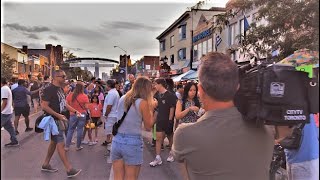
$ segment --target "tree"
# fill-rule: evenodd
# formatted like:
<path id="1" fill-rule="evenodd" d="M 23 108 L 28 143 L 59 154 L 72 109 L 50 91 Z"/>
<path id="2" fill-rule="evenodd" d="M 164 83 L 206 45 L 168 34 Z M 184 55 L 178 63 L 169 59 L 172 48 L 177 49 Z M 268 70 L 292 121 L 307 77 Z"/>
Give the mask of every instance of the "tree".
<path id="1" fill-rule="evenodd" d="M 1 77 L 3 77 L 7 79 L 11 79 L 13 75 L 13 71 L 14 63 L 16 60 L 9 57 L 9 55 L 5 53 L 1 53 Z"/>
<path id="2" fill-rule="evenodd" d="M 215 25 L 214 30 L 221 31 L 229 25 L 229 20 L 234 17 L 243 15 L 245 12 L 254 8 L 259 8 L 257 15 L 255 18 L 255 22 L 250 24 L 250 27 L 245 36 L 238 36 L 240 49 L 242 53 L 248 53 L 257 57 L 258 58 L 262 55 L 266 55 L 270 57 L 273 50 L 278 49 L 280 50 L 279 59 L 283 59 L 291 54 L 296 50 L 306 48 L 312 50 L 319 51 L 319 0 L 234 0 L 228 2 L 228 8 L 226 13 L 218 16 Z M 261 25 L 256 23 L 263 19 L 267 20 L 267 24 Z M 250 51 L 254 51 L 253 55 Z"/>

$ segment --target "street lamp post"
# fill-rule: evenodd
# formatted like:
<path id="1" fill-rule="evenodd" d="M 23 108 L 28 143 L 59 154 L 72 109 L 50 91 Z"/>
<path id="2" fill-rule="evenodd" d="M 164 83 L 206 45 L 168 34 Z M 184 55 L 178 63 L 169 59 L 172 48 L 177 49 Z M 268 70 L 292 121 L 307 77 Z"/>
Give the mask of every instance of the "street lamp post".
<path id="1" fill-rule="evenodd" d="M 114 48 L 118 48 L 124 51 L 125 53 L 125 80 L 126 82 L 127 74 L 127 51 L 118 46 L 114 46 Z"/>

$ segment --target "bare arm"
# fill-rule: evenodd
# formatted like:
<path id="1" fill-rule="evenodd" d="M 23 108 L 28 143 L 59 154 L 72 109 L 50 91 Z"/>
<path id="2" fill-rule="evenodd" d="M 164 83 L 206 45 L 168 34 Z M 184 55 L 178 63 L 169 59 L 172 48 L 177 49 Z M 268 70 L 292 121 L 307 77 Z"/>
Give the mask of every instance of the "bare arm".
<path id="1" fill-rule="evenodd" d="M 155 121 L 154 122 L 153 111 L 153 107 L 150 108 L 147 102 L 148 101 L 142 100 L 140 104 L 140 111 L 142 115 L 143 120 L 145 129 L 148 131 L 150 131 L 152 128 Z"/>
<path id="2" fill-rule="evenodd" d="M 108 117 L 108 115 L 111 111 L 112 107 L 112 105 L 107 105 L 106 109 L 105 116 Z"/>
<path id="3" fill-rule="evenodd" d="M 176 106 L 175 115 L 176 119 L 180 119 L 186 116 L 187 114 L 190 110 L 190 108 L 188 108 L 183 111 L 182 110 L 182 105 L 181 101 L 178 100 Z"/>
<path id="4" fill-rule="evenodd" d="M 2 112 L 7 105 L 8 100 L 5 98 L 2 99 L 1 112 Z"/>
<path id="5" fill-rule="evenodd" d="M 183 163 L 179 163 L 180 165 L 180 167 L 179 165 L 182 176 L 184 180 L 189 180 L 187 171 L 186 162 L 184 161 Z"/>

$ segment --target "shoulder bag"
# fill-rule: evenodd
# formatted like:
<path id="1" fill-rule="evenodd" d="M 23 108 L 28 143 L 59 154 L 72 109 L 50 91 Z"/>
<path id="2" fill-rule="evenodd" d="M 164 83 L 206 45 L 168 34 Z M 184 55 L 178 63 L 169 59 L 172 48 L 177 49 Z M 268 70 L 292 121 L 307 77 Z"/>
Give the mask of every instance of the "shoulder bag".
<path id="1" fill-rule="evenodd" d="M 86 112 L 86 120 L 90 120 L 91 119 L 89 114 L 87 110 L 83 107 L 77 99 L 76 97 L 76 100 L 83 110 L 84 109 Z"/>
<path id="2" fill-rule="evenodd" d="M 122 118 L 118 121 L 114 123 L 116 124 L 113 125 L 112 132 L 113 136 L 115 136 L 118 132 L 118 130 L 120 126 L 124 120 L 125 116 L 126 117 L 128 110 L 129 112 L 129 110 L 131 106 L 131 103 L 128 108 L 127 112 L 125 111 L 123 114 Z"/>

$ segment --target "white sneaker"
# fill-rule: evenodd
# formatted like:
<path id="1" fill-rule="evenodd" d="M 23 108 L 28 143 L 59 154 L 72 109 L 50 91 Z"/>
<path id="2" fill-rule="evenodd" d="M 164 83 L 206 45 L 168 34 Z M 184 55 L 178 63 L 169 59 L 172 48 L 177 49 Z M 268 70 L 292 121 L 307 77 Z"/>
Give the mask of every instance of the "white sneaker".
<path id="1" fill-rule="evenodd" d="M 80 142 L 82 143 L 80 144 L 88 144 L 88 141 L 84 140 Z"/>
<path id="2" fill-rule="evenodd" d="M 93 141 L 92 144 L 95 145 L 98 143 L 95 141 Z"/>
<path id="3" fill-rule="evenodd" d="M 156 165 L 161 165 L 162 163 L 162 162 L 161 158 L 157 159 L 159 158 L 156 158 L 151 162 L 148 164 L 152 167 L 158 166 Z"/>
<path id="4" fill-rule="evenodd" d="M 87 144 L 90 146 L 94 145 L 92 141 L 91 141 Z"/>
<path id="5" fill-rule="evenodd" d="M 167 162 L 173 162 L 174 161 L 174 157 L 170 154 L 167 159 Z"/>

